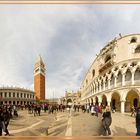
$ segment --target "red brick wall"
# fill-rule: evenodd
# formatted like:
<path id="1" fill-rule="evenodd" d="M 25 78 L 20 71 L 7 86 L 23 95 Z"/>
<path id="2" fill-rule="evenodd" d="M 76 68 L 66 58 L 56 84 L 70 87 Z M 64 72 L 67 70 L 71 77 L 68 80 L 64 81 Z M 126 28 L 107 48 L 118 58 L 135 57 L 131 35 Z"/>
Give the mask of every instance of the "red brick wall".
<path id="1" fill-rule="evenodd" d="M 39 100 L 45 100 L 45 76 L 42 75 L 42 74 L 38 74 L 34 76 L 34 85 L 35 95 L 38 101 Z"/>

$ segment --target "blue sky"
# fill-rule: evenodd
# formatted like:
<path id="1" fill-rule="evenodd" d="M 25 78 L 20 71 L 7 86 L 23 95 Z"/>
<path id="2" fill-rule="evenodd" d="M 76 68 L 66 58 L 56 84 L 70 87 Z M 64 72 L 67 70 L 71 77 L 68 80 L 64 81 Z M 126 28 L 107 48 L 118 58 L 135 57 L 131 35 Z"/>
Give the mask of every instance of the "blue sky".
<path id="1" fill-rule="evenodd" d="M 65 5 L 21 5 L 0 5 L 0 86 L 16 86 L 28 88 L 33 90 L 33 77 L 34 63 L 40 53 L 46 65 L 46 98 L 60 97 L 64 95 L 65 90 L 74 91 L 78 90 L 83 79 L 88 69 L 101 49 L 106 45 L 106 43 L 116 37 L 120 32 L 123 35 L 134 33 L 140 33 L 140 5 L 100 5 L 96 4 L 90 5 L 73 5 L 69 4 Z"/>

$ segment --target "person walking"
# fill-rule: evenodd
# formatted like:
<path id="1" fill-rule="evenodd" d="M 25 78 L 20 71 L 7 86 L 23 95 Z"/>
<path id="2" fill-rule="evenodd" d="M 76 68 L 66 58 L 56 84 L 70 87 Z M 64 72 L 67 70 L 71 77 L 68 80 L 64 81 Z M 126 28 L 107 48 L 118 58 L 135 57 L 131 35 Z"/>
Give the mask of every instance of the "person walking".
<path id="1" fill-rule="evenodd" d="M 112 120 L 110 108 L 109 106 L 106 106 L 106 109 L 102 116 L 103 117 L 102 121 L 103 131 L 103 135 L 107 136 L 105 135 L 111 135 L 110 124 L 111 126 Z"/>
<path id="2" fill-rule="evenodd" d="M 140 107 L 138 107 L 136 114 L 136 130 L 137 128 L 136 136 L 140 136 Z"/>
<path id="3" fill-rule="evenodd" d="M 91 114 L 93 117 L 96 113 L 95 110 L 95 106 L 93 104 L 91 107 Z"/>
<path id="4" fill-rule="evenodd" d="M 8 129 L 8 127 L 10 120 L 10 114 L 7 109 L 8 108 L 4 108 L 3 111 L 3 115 L 5 127 L 5 134 L 6 132 L 5 136 L 8 136 L 6 135 L 10 136 Z"/>
<path id="5" fill-rule="evenodd" d="M 98 117 L 99 110 L 99 106 L 96 104 L 95 108 L 96 116 Z"/>

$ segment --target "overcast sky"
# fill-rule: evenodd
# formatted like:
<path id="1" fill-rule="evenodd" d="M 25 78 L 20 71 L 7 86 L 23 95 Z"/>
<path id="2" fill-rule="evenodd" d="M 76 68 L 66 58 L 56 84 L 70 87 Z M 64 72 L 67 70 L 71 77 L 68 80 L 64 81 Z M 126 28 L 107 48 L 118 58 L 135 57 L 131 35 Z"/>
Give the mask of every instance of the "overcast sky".
<path id="1" fill-rule="evenodd" d="M 140 5 L 99 5 L 95 4 L 91 5 L 44 5 L 13 5 L 0 5 L 0 86 L 16 86 L 28 88 L 33 90 L 33 75 L 34 65 L 37 58 L 40 53 L 43 59 L 46 66 L 46 97 L 49 98 L 65 96 L 64 95 L 65 90 L 74 91 L 78 90 L 83 79 L 88 69 L 91 65 L 97 53 L 99 53 L 100 49 L 104 47 L 106 43 L 116 37 L 120 32 L 123 35 L 134 33 L 140 33 Z"/>

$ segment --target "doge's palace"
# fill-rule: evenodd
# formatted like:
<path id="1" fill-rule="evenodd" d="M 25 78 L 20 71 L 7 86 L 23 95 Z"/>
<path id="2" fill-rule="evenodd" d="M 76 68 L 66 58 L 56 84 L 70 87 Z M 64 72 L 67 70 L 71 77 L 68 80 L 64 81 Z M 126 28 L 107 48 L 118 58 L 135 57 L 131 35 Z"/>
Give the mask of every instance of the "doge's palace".
<path id="1" fill-rule="evenodd" d="M 103 104 L 111 106 L 115 106 L 117 111 L 124 112 L 129 112 L 132 106 L 136 107 L 140 106 L 140 34 L 132 34 L 123 36 L 119 33 L 119 37 L 114 38 L 114 39 L 107 44 L 106 44 L 104 48 L 100 50 L 99 54 L 97 56 L 91 66 L 88 70 L 81 84 L 80 91 L 81 89 L 81 104 L 88 104 L 86 103 L 102 105 Z"/>

